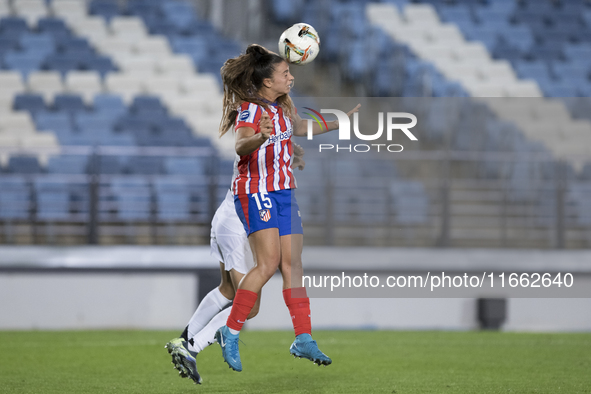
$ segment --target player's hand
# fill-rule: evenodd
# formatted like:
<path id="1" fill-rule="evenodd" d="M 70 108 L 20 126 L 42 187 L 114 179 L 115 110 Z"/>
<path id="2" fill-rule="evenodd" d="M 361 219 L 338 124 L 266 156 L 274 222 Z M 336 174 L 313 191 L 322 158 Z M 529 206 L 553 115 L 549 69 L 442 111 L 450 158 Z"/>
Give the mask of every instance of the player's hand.
<path id="1" fill-rule="evenodd" d="M 361 107 L 361 105 L 360 103 L 351 110 L 347 112 L 347 117 L 349 117 L 350 118 L 353 114 L 358 112 L 360 107 Z M 339 123 L 338 119 L 336 120 L 335 121 L 336 127 L 334 128 L 338 128 L 339 127 Z"/>
<path id="2" fill-rule="evenodd" d="M 299 145 L 295 143 L 292 141 L 294 156 L 297 157 L 303 157 L 305 153 L 304 149 Z"/>
<path id="3" fill-rule="evenodd" d="M 303 159 L 304 153 L 305 153 L 303 148 L 299 145 L 292 142 L 293 146 L 294 156 L 292 164 L 292 168 L 295 169 L 303 170 L 305 166 L 305 162 Z"/>
<path id="4" fill-rule="evenodd" d="M 259 124 L 260 130 L 260 132 L 263 136 L 266 141 L 270 136 L 273 130 L 273 125 L 271 120 L 267 112 L 264 112 L 262 116 Z"/>
<path id="5" fill-rule="evenodd" d="M 358 105 L 351 110 L 348 113 L 347 111 L 347 116 L 350 117 L 353 113 L 357 113 L 358 112 L 361 105 L 360 102 Z"/>

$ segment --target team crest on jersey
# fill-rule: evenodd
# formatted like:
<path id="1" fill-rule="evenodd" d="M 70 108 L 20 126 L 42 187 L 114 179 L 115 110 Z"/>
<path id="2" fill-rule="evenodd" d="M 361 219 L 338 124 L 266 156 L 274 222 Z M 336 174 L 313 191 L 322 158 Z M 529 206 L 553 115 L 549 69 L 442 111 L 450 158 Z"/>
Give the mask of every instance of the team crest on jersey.
<path id="1" fill-rule="evenodd" d="M 247 110 L 240 112 L 239 120 L 244 121 L 250 116 L 250 112 Z"/>
<path id="2" fill-rule="evenodd" d="M 264 209 L 259 211 L 260 219 L 264 221 L 264 222 L 268 222 L 270 220 L 271 216 L 270 212 L 268 209 Z"/>

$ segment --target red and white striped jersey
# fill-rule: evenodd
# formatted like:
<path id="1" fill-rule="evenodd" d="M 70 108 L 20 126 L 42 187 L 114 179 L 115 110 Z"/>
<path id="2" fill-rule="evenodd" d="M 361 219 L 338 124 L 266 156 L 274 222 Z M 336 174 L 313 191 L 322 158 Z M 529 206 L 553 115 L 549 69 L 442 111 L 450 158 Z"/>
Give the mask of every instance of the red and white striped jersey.
<path id="1" fill-rule="evenodd" d="M 293 151 L 291 139 L 293 129 L 291 119 L 283 110 L 281 106 L 274 104 L 269 104 L 266 110 L 257 104 L 245 102 L 239 107 L 234 129 L 237 130 L 241 127 L 249 127 L 255 130 L 255 133 L 260 133 L 259 125 L 263 112 L 266 111 L 274 125 L 274 129 L 267 141 L 249 155 L 241 156 L 238 162 L 238 174 L 233 182 L 232 190 L 234 195 L 257 193 L 261 191 L 271 192 L 286 189 L 296 188 L 295 178 L 291 166 Z"/>

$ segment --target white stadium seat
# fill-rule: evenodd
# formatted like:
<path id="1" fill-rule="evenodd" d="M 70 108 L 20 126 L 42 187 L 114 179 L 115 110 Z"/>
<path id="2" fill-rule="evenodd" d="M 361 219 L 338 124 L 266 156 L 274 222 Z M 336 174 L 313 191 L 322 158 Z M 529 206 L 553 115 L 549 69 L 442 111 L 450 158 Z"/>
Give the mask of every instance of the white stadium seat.
<path id="1" fill-rule="evenodd" d="M 76 93 L 82 95 L 82 96 L 87 104 L 91 104 L 95 95 L 102 92 L 102 82 L 99 73 L 95 71 L 70 71 L 66 76 L 65 85 L 68 92 Z"/>
<path id="2" fill-rule="evenodd" d="M 138 76 L 143 76 L 148 78 L 153 76 L 156 72 L 156 58 L 149 56 L 137 56 L 131 55 L 127 57 L 119 57 L 116 61 L 118 65 L 122 72 Z"/>
<path id="3" fill-rule="evenodd" d="M 217 79 L 213 74 L 197 74 L 191 78 L 183 79 L 181 83 L 182 83 L 182 88 L 185 94 L 199 93 L 204 95 L 213 94 L 219 94 L 221 90 L 218 84 Z"/>
<path id="4" fill-rule="evenodd" d="M 64 88 L 60 73 L 56 71 L 37 71 L 30 74 L 29 73 L 28 84 L 29 91 L 42 94 L 46 102 L 51 102 L 56 94 L 64 92 Z"/>
<path id="5" fill-rule="evenodd" d="M 67 21 L 74 21 L 79 20 L 85 18 L 87 14 L 86 5 L 86 1 L 74 0 L 54 0 L 50 3 L 50 7 L 54 15 L 64 19 Z"/>
<path id="6" fill-rule="evenodd" d="M 191 76 L 195 73 L 195 66 L 192 58 L 187 55 L 176 54 L 171 57 L 165 57 L 156 59 L 156 69 L 160 74 L 178 76 L 186 77 Z"/>
<path id="7" fill-rule="evenodd" d="M 108 92 L 120 95 L 126 104 L 131 103 L 134 97 L 145 92 L 142 87 L 143 82 L 143 78 L 136 75 L 130 75 L 123 73 L 111 73 L 107 75 L 105 82 L 105 90 Z"/>
<path id="8" fill-rule="evenodd" d="M 35 27 L 39 19 L 48 15 L 48 10 L 44 0 L 13 0 L 13 8 L 16 15 L 25 19 L 30 27 Z"/>
<path id="9" fill-rule="evenodd" d="M 536 81 L 532 80 L 518 80 L 516 83 L 509 84 L 504 87 L 508 97 L 543 97 L 543 94 L 540 89 Z"/>
<path id="10" fill-rule="evenodd" d="M 119 54 L 132 54 L 133 43 L 126 39 L 126 38 L 110 36 L 106 36 L 104 37 L 98 38 L 93 41 L 94 46 L 101 52 L 108 54 L 118 55 Z"/>
<path id="11" fill-rule="evenodd" d="M 36 128 L 34 123 L 29 112 L 23 111 L 16 111 L 7 114 L 0 119 L 0 131 L 5 134 L 15 133 L 16 134 L 34 133 Z"/>
<path id="12" fill-rule="evenodd" d="M 139 17 L 116 16 L 111 19 L 110 27 L 111 33 L 116 36 L 124 36 L 129 39 L 133 40 L 138 39 L 147 38 L 148 36 L 147 30 L 143 22 Z"/>
<path id="13" fill-rule="evenodd" d="M 428 25 L 439 24 L 440 22 L 438 15 L 436 11 L 432 5 L 428 4 L 410 4 L 405 7 L 403 14 L 407 22 L 418 25 Z"/>
<path id="14" fill-rule="evenodd" d="M 150 36 L 149 38 L 138 40 L 133 44 L 133 48 L 137 53 L 141 55 L 162 56 L 171 55 L 172 52 L 167 38 L 163 36 Z"/>
<path id="15" fill-rule="evenodd" d="M 10 7 L 9 0 L 0 0 L 0 17 L 3 17 L 11 15 L 12 12 Z"/>
<path id="16" fill-rule="evenodd" d="M 181 85 L 180 80 L 181 78 L 172 75 L 170 76 L 156 76 L 152 78 L 148 79 L 144 81 L 144 86 L 146 90 L 150 93 L 156 94 L 160 92 L 173 92 L 178 96 L 181 92 Z"/>
<path id="17" fill-rule="evenodd" d="M 0 71 L 0 84 L 1 88 L 0 91 L 0 95 L 12 97 L 17 93 L 25 91 L 25 86 L 23 82 L 22 74 L 17 71 Z"/>
<path id="18" fill-rule="evenodd" d="M 106 38 L 110 36 L 110 32 L 107 28 L 107 26 L 104 18 L 100 16 L 89 16 L 87 17 L 69 21 L 69 26 L 79 35 L 85 37 L 92 37 L 97 39 Z"/>

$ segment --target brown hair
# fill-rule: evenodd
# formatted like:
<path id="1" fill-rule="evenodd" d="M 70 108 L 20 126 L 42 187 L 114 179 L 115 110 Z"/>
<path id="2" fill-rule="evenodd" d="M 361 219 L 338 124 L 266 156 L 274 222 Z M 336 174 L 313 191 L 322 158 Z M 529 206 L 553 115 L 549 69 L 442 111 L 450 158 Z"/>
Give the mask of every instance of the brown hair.
<path id="1" fill-rule="evenodd" d="M 252 44 L 247 47 L 245 54 L 238 56 L 238 57 L 227 60 L 221 69 L 221 74 L 224 92 L 223 103 L 223 114 L 219 129 L 220 137 L 224 135 L 234 124 L 238 111 L 238 107 L 244 102 L 251 102 L 267 108 L 267 104 L 262 98 L 257 95 L 258 90 L 263 86 L 264 79 L 271 78 L 277 64 L 285 61 L 282 57 L 257 44 Z M 288 94 L 284 94 L 276 100 L 286 113 L 293 117 L 294 107 L 292 100 Z"/>

